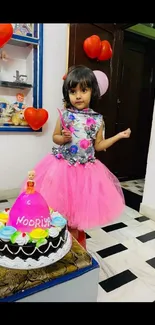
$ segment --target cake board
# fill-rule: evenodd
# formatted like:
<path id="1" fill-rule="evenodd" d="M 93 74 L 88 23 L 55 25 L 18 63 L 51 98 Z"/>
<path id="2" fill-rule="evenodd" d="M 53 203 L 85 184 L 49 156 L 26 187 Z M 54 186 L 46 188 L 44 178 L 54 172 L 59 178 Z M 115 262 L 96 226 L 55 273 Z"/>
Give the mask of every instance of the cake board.
<path id="1" fill-rule="evenodd" d="M 99 265 L 83 247 L 72 237 L 72 245 L 71 249 L 62 259 L 51 265 L 42 268 L 30 270 L 21 270 L 9 269 L 4 267 L 0 267 L 0 302 L 52 302 L 76 302 L 80 301 L 85 302 L 96 302 L 97 298 L 99 273 Z"/>

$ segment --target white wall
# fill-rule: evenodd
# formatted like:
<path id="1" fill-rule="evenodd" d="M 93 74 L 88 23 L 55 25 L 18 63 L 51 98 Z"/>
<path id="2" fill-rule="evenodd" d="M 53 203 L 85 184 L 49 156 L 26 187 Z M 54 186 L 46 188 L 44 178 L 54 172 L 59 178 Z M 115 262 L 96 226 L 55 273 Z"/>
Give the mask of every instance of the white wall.
<path id="1" fill-rule="evenodd" d="M 151 136 L 150 141 L 148 156 L 147 163 L 147 168 L 146 172 L 145 183 L 143 199 L 141 205 L 140 212 L 146 216 L 150 217 L 150 218 L 155 220 L 155 108 L 154 110 L 152 124 Z"/>
<path id="2" fill-rule="evenodd" d="M 49 111 L 49 118 L 43 132 L 39 134 L 35 133 L 28 134 L 18 133 L 0 133 L 0 194 L 4 191 L 20 187 L 23 180 L 27 175 L 28 170 L 32 169 L 37 162 L 49 152 L 51 152 L 52 142 L 52 133 L 57 117 L 57 107 L 62 107 L 62 78 L 66 71 L 67 40 L 67 34 L 68 28 L 67 24 L 44 24 L 44 45 L 43 88 L 43 107 Z"/>

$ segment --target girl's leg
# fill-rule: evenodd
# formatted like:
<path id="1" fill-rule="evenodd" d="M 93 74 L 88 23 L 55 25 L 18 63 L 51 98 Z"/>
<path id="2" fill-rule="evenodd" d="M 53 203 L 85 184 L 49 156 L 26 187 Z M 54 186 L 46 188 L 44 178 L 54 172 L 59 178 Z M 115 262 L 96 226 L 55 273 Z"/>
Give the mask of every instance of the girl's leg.
<path id="1" fill-rule="evenodd" d="M 72 236 L 78 241 L 81 246 L 83 246 L 84 249 L 86 249 L 86 235 L 84 231 L 81 231 L 77 229 L 73 229 L 69 227 L 68 228 L 68 229 Z"/>

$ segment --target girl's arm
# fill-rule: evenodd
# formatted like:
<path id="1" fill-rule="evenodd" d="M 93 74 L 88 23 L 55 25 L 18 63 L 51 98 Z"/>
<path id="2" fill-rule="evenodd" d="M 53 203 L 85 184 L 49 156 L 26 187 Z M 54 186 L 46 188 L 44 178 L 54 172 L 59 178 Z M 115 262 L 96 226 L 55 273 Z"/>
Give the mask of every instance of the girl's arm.
<path id="1" fill-rule="evenodd" d="M 61 125 L 60 118 L 58 118 L 53 134 L 53 142 L 58 145 L 62 145 L 66 143 L 71 141 L 72 139 L 71 133 L 70 131 L 62 130 Z"/>
<path id="2" fill-rule="evenodd" d="M 110 147 L 115 143 L 121 139 L 125 138 L 129 138 L 131 133 L 131 130 L 129 128 L 126 130 L 117 134 L 114 136 L 110 138 L 106 139 L 103 138 L 103 124 L 102 124 L 97 134 L 95 142 L 95 150 L 98 151 L 102 151 Z"/>

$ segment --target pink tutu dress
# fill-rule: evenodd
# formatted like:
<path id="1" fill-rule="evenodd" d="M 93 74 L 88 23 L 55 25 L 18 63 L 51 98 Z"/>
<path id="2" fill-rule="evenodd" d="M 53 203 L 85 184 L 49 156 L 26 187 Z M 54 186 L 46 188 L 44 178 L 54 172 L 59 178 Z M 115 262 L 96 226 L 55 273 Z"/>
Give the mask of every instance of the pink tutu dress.
<path id="1" fill-rule="evenodd" d="M 71 228 L 76 228 L 80 230 L 87 230 L 94 227 L 107 225 L 116 218 L 118 218 L 123 211 L 125 204 L 122 190 L 118 180 L 99 160 L 95 159 L 94 140 L 103 120 L 101 115 L 95 112 L 91 109 L 85 109 L 80 111 L 75 109 L 64 109 L 62 112 L 62 129 L 64 125 L 72 132 L 72 142 L 53 148 L 51 153 L 44 157 L 34 168 L 36 175 L 36 190 L 40 192 L 47 202 L 49 206 L 67 218 L 68 224 Z"/>

